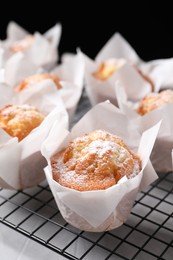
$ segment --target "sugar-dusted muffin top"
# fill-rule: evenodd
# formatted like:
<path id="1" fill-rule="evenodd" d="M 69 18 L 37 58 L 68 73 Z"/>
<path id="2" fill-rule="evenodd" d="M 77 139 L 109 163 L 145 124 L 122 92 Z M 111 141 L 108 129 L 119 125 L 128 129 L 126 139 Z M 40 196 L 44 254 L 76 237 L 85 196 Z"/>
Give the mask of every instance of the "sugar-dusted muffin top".
<path id="1" fill-rule="evenodd" d="M 35 128 L 39 126 L 46 116 L 42 113 L 35 107 L 28 105 L 8 105 L 1 109 L 0 112 L 0 127 L 13 137 L 18 137 L 19 142 L 20 141 L 24 138 Z"/>
<path id="2" fill-rule="evenodd" d="M 149 112 L 158 108 L 166 104 L 173 102 L 173 91 L 171 90 L 165 90 L 159 93 L 154 93 L 154 92 L 149 94 L 142 99 L 139 104 L 137 111 L 140 115 L 144 115 Z"/>
<path id="3" fill-rule="evenodd" d="M 17 41 L 13 42 L 10 46 L 10 51 L 12 51 L 14 53 L 19 52 L 23 52 L 28 49 L 32 45 L 34 40 L 34 36 L 29 34 L 30 35 L 27 35 L 23 38 Z"/>
<path id="4" fill-rule="evenodd" d="M 41 81 L 46 79 L 50 79 L 54 82 L 58 89 L 62 88 L 60 83 L 60 79 L 55 75 L 46 73 L 41 73 L 43 74 L 35 74 L 30 76 L 26 78 L 16 87 L 16 91 L 20 92 L 21 91 L 24 89 L 29 87 Z"/>
<path id="5" fill-rule="evenodd" d="M 92 132 L 81 137 L 78 137 L 71 141 L 69 145 L 63 150 L 54 155 L 51 159 L 51 168 L 52 166 L 53 179 L 63 186 L 74 189 L 80 191 L 99 190 L 103 190 L 108 188 L 112 186 L 118 182 L 125 174 L 129 179 L 135 176 L 141 171 L 141 161 L 139 157 L 126 146 L 122 139 L 115 135 L 109 133 L 103 130 L 96 130 Z"/>

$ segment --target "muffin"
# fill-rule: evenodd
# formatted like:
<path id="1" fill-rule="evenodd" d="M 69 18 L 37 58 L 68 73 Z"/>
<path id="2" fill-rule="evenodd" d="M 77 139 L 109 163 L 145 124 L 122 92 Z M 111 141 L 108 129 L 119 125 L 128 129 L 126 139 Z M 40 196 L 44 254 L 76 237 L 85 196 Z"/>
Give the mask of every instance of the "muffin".
<path id="1" fill-rule="evenodd" d="M 26 78 L 16 87 L 16 91 L 20 92 L 21 91 L 24 89 L 29 87 L 43 80 L 50 79 L 54 82 L 57 87 L 57 89 L 58 89 L 62 88 L 60 83 L 60 79 L 55 75 L 46 73 L 42 74 L 44 73 L 40 74 L 35 74 L 30 76 Z"/>
<path id="2" fill-rule="evenodd" d="M 0 128 L 1 128 L 6 131 L 9 135 L 13 137 L 17 137 L 20 142 L 23 138 L 24 138 L 35 128 L 39 126 L 44 119 L 45 115 L 39 111 L 36 107 L 25 104 L 23 105 L 8 105 L 1 109 L 0 112 Z"/>
<path id="3" fill-rule="evenodd" d="M 51 158 L 51 162 L 52 172 L 53 179 L 61 185 L 75 190 L 81 191 L 100 190 L 104 190 L 116 184 L 121 178 L 125 176 L 130 179 L 137 175 L 141 170 L 141 161 L 138 155 L 131 151 L 122 140 L 117 136 L 109 133 L 103 130 L 96 130 L 92 132 L 81 137 L 78 137 L 72 140 L 68 146 L 63 150 L 57 153 Z"/>
<path id="4" fill-rule="evenodd" d="M 113 59 L 109 59 L 101 63 L 101 64 L 98 68 L 98 70 L 93 73 L 93 76 L 98 79 L 101 80 L 106 80 L 110 77 L 117 71 L 127 63 L 128 62 L 124 59 L 115 59 L 111 58 Z M 142 78 L 150 84 L 151 90 L 152 91 L 154 91 L 154 85 L 151 79 L 136 66 L 134 64 L 133 66 L 138 73 L 139 73 Z"/>
<path id="5" fill-rule="evenodd" d="M 137 196 L 138 192 L 146 187 L 158 177 L 154 170 L 149 159 L 160 125 L 159 123 L 144 133 L 139 133 L 138 126 L 131 121 L 115 106 L 108 101 L 98 104 L 84 115 L 73 127 L 71 132 L 65 130 L 58 124 L 54 125 L 43 143 L 40 151 L 47 161 L 47 167 L 44 168 L 46 178 L 56 202 L 58 208 L 64 220 L 71 225 L 81 230 L 89 232 L 104 232 L 118 227 L 124 223 L 127 219 Z"/>
<path id="6" fill-rule="evenodd" d="M 23 52 L 28 49 L 32 45 L 34 40 L 34 36 L 32 35 L 26 35 L 25 37 L 20 40 L 13 42 L 10 46 L 10 51 L 14 53 L 19 52 Z"/>
<path id="7" fill-rule="evenodd" d="M 151 111 L 152 111 L 158 108 L 164 106 L 162 105 L 168 104 L 172 102 L 173 102 L 173 91 L 171 90 L 165 90 L 159 93 L 151 93 L 146 96 L 141 100 L 137 109 L 137 112 L 141 115 L 143 116 L 144 115 Z"/>

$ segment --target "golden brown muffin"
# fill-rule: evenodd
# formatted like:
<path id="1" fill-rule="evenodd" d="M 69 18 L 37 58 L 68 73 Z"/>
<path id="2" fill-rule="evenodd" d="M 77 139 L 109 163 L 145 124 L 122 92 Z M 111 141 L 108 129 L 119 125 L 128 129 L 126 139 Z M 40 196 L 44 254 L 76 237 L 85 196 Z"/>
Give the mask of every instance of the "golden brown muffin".
<path id="1" fill-rule="evenodd" d="M 166 104 L 173 102 L 173 91 L 171 90 L 165 90 L 159 93 L 151 93 L 144 97 L 139 104 L 137 111 L 140 115 L 144 115 L 149 112 L 158 108 Z"/>
<path id="2" fill-rule="evenodd" d="M 108 60 L 102 63 L 101 64 L 96 72 L 93 73 L 93 76 L 100 80 L 106 80 L 111 76 L 125 64 L 127 62 L 123 59 L 108 59 Z M 133 66 L 140 75 L 141 77 L 142 75 L 143 79 L 149 83 L 151 87 L 151 91 L 154 91 L 154 85 L 152 81 L 149 77 L 149 76 L 143 73 L 137 66 L 133 65 Z"/>
<path id="3" fill-rule="evenodd" d="M 70 142 L 70 144 L 63 150 L 54 155 L 51 159 L 51 164 L 53 176 L 53 179 L 63 186 L 74 189 L 79 191 L 100 190 L 104 190 L 110 187 L 118 182 L 125 174 L 129 179 L 135 176 L 141 171 L 141 161 L 139 157 L 128 148 L 120 138 L 114 135 L 102 130 L 97 130 L 92 132 L 81 137 L 76 138 Z"/>
<path id="4" fill-rule="evenodd" d="M 35 74 L 30 76 L 26 78 L 16 87 L 16 91 L 20 92 L 21 91 L 24 89 L 29 87 L 33 85 L 34 84 L 46 79 L 50 79 L 54 82 L 58 89 L 61 89 L 62 87 L 60 83 L 60 80 L 56 75 L 44 73 L 45 74 Z"/>
<path id="5" fill-rule="evenodd" d="M 34 36 L 32 35 L 28 35 L 22 39 L 15 42 L 11 44 L 10 49 L 12 52 L 17 53 L 15 52 L 20 52 L 20 51 L 22 52 L 26 50 L 32 45 L 34 40 Z"/>
<path id="6" fill-rule="evenodd" d="M 46 116 L 40 112 L 37 108 L 29 105 L 8 105 L 6 106 L 0 110 L 0 127 L 13 137 L 18 137 L 19 142 L 20 141 L 24 138 L 35 128 L 39 126 Z"/>
<path id="7" fill-rule="evenodd" d="M 125 60 L 121 59 L 118 60 L 114 59 L 108 59 L 108 60 L 102 63 L 101 64 L 96 72 L 92 73 L 94 74 L 92 75 L 98 79 L 103 80 L 109 79 L 108 78 L 111 76 L 119 69 L 125 64 Z"/>

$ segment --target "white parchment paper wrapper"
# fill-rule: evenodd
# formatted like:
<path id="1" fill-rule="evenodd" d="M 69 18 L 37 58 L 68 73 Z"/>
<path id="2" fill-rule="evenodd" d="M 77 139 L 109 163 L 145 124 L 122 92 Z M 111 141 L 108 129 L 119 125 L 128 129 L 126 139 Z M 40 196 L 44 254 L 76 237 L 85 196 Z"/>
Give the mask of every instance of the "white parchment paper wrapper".
<path id="1" fill-rule="evenodd" d="M 36 32 L 33 34 L 34 38 L 33 44 L 26 50 L 23 52 L 28 60 L 34 64 L 39 67 L 41 66 L 46 68 L 47 69 L 53 68 L 58 60 L 58 48 L 61 36 L 61 33 L 62 29 L 61 24 L 57 23 L 56 25 L 51 28 L 43 34 Z M 13 21 L 10 21 L 7 27 L 7 39 L 3 41 L 1 41 L 0 46 L 5 49 L 5 55 L 7 58 L 12 55 L 14 54 L 10 52 L 9 48 L 11 44 L 17 41 L 21 40 L 31 33 L 28 32 L 23 28 Z"/>
<path id="2" fill-rule="evenodd" d="M 167 59 L 162 59 L 145 62 L 140 63 L 139 68 L 141 68 L 142 71 L 151 78 L 154 84 L 155 93 L 161 90 L 169 88 L 172 89 L 173 87 L 173 58 L 169 58 Z"/>
<path id="3" fill-rule="evenodd" d="M 0 72 L 1 70 L 2 69 L 3 69 L 5 62 L 5 51 L 0 45 Z M 1 80 L 1 76 L 0 77 L 0 82 Z M 1 74 L 1 71 L 0 73 Z"/>
<path id="4" fill-rule="evenodd" d="M 60 128 L 64 129 L 68 129 L 68 115 L 60 96 L 59 95 L 54 84 L 50 81 L 44 81 L 44 84 L 38 84 L 37 89 L 38 92 L 36 93 L 30 89 L 15 97 L 14 96 L 10 103 L 13 104 L 27 104 L 35 106 L 47 116 L 40 125 L 40 126 L 36 128 L 25 138 L 19 142 L 17 138 L 13 138 L 7 134 L 4 130 L 0 129 L 0 187 L 4 188 L 15 189 L 23 189 L 34 186 L 41 182 L 45 177 L 43 169 L 46 165 L 46 159 L 41 155 L 40 150 L 42 143 L 47 136 L 52 125 L 57 122 Z M 8 90 L 6 94 L 6 100 L 8 95 Z"/>
<path id="5" fill-rule="evenodd" d="M 143 78 L 131 64 L 127 63 L 120 68 L 111 76 L 108 79 L 104 80 L 100 80 L 94 77 L 92 74 L 97 71 L 99 66 L 101 64 L 97 62 L 92 60 L 85 55 L 83 53 L 83 56 L 85 64 L 85 86 L 87 94 L 90 100 L 92 105 L 96 105 L 96 104 L 106 100 L 109 99 L 112 104 L 117 105 L 117 99 L 115 91 L 115 82 L 121 82 L 121 83 L 126 90 L 128 94 L 129 99 L 136 101 L 140 99 L 148 93 L 151 92 L 151 87 L 149 83 L 145 80 Z"/>
<path id="6" fill-rule="evenodd" d="M 64 103 L 65 107 L 66 108 L 69 115 L 69 121 L 72 122 L 73 117 L 76 111 L 77 106 L 79 101 L 82 94 L 84 83 L 84 62 L 81 54 L 78 50 L 77 53 L 72 56 L 73 57 L 66 56 L 66 58 L 62 59 L 62 60 L 61 64 L 57 66 L 52 70 L 51 69 L 51 73 L 57 75 L 61 80 L 60 82 L 62 86 L 62 89 L 60 89 L 60 94 Z"/>
<path id="7" fill-rule="evenodd" d="M 157 176 L 149 160 L 149 157 L 157 135 L 160 125 L 160 123 L 149 129 L 141 136 L 137 130 L 135 125 L 130 123 L 130 122 L 115 106 L 108 102 L 104 102 L 97 105 L 92 109 L 75 125 L 70 133 L 67 131 L 63 131 L 56 125 L 52 128 L 48 137 L 44 142 L 42 146 L 41 151 L 47 160 L 48 165 L 45 169 L 45 173 L 52 192 L 62 215 L 67 222 L 82 230 L 88 231 L 99 232 L 113 229 L 123 224 L 126 220 L 139 190 L 143 189 L 146 187 L 157 178 Z M 142 170 L 137 176 L 132 179 L 122 178 L 119 183 L 105 190 L 95 191 L 89 191 L 81 192 L 64 187 L 58 184 L 52 177 L 52 173 L 50 163 L 51 156 L 62 149 L 67 146 L 70 140 L 76 137 L 81 136 L 97 129 L 103 129 L 109 132 L 120 136 L 124 141 L 132 150 L 137 151 L 142 161 Z"/>
<path id="8" fill-rule="evenodd" d="M 107 99 L 108 99 L 117 106 L 117 101 L 114 92 L 114 86 L 115 81 L 120 81 L 123 86 L 126 90 L 129 99 L 133 101 L 139 100 L 148 93 L 151 92 L 151 87 L 149 83 L 140 75 L 134 67 L 134 65 L 142 71 L 144 75 L 150 78 L 153 83 L 155 92 L 163 88 L 168 87 L 173 87 L 173 59 L 163 59 L 146 62 L 141 59 L 130 45 L 119 33 L 115 33 L 102 48 L 97 55 L 93 61 L 85 55 L 83 55 L 85 63 L 85 85 L 87 93 L 91 101 L 92 105 L 94 105 Z M 124 59 L 127 63 L 119 69 L 110 77 L 106 80 L 102 81 L 95 78 L 92 74 L 97 71 L 101 63 L 109 59 Z"/>
<path id="9" fill-rule="evenodd" d="M 173 170 L 172 161 L 173 136 L 173 119 L 172 115 L 173 111 L 173 103 L 167 104 L 146 114 L 142 116 L 137 113 L 136 110 L 138 103 L 133 103 L 128 101 L 126 93 L 121 85 L 116 86 L 117 90 L 118 104 L 121 110 L 134 124 L 138 126 L 138 128 L 141 133 L 155 124 L 161 120 L 162 122 L 161 126 L 158 133 L 151 155 L 151 161 L 154 167 L 157 172 L 162 173 L 168 172 Z"/>
<path id="10" fill-rule="evenodd" d="M 16 95 L 15 87 L 24 79 L 32 75 L 42 73 L 46 73 L 56 75 L 60 80 L 60 84 L 62 85 L 62 89 L 59 90 L 57 89 L 64 103 L 65 108 L 66 108 L 69 115 L 69 120 L 72 121 L 74 115 L 80 98 L 82 93 L 83 88 L 84 74 L 84 63 L 82 58 L 81 53 L 77 52 L 79 53 L 73 55 L 71 59 L 68 58 L 64 59 L 60 65 L 58 65 L 48 72 L 48 71 L 40 67 L 39 68 L 28 61 L 23 53 L 18 53 L 9 58 L 5 65 L 3 71 L 1 68 L 0 84 L 0 88 L 4 87 L 1 85 L 8 84 L 10 87 L 7 88 L 13 88 Z M 33 91 L 36 90 L 37 91 L 35 84 L 33 84 Z M 24 89 L 19 95 L 25 91 Z"/>

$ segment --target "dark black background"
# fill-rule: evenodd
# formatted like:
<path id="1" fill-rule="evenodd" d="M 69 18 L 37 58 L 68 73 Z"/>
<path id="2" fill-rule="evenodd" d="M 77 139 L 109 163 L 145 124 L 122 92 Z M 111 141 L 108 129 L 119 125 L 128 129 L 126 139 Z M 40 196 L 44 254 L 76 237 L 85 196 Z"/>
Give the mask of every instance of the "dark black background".
<path id="1" fill-rule="evenodd" d="M 157 2 L 151 6 L 151 1 L 147 1 L 143 2 L 139 1 L 123 1 L 125 2 L 112 1 L 98 2 L 89 2 L 81 1 L 79 5 L 74 1 L 69 2 L 65 1 L 44 1 L 43 3 L 27 1 L 23 1 L 23 4 L 4 2 L 4 6 L 1 10 L 0 23 L 0 38 L 5 40 L 6 34 L 6 29 L 8 22 L 12 20 L 16 22 L 28 31 L 32 33 L 36 31 L 43 33 L 53 26 L 57 23 L 61 23 L 62 27 L 62 34 L 59 48 L 60 54 L 67 52 L 76 52 L 76 48 L 80 47 L 82 51 L 90 57 L 94 58 L 102 47 L 115 32 L 120 32 L 124 37 L 132 46 L 143 60 L 148 60 L 173 57 L 173 19 L 172 8 L 165 3 L 161 2 L 159 7 Z"/>

